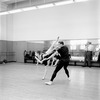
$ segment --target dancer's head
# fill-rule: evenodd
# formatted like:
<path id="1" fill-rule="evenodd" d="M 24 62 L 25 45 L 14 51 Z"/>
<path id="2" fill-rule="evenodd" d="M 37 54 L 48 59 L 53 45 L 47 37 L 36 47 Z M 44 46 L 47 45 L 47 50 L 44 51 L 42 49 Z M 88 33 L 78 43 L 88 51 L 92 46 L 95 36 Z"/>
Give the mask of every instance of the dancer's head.
<path id="1" fill-rule="evenodd" d="M 64 42 L 63 41 L 59 41 L 58 44 L 58 48 L 62 47 L 64 44 Z"/>
<path id="2" fill-rule="evenodd" d="M 64 45 L 64 42 L 62 41 L 57 42 L 61 45 Z"/>

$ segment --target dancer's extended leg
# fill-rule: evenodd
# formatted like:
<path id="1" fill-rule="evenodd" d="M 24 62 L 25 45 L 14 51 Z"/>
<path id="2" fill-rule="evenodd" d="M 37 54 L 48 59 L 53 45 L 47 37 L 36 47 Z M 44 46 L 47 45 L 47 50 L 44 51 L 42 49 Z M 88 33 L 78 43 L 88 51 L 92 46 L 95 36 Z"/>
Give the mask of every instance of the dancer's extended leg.
<path id="1" fill-rule="evenodd" d="M 44 74 L 42 78 L 42 80 L 44 80 L 46 76 L 47 72 L 47 64 L 45 67 Z"/>
<path id="2" fill-rule="evenodd" d="M 46 61 L 43 61 L 43 63 L 45 66 L 44 74 L 43 75 L 42 80 L 44 80 L 46 76 L 47 72 L 48 60 L 44 60 Z"/>
<path id="3" fill-rule="evenodd" d="M 53 49 L 59 40 L 59 37 L 57 37 L 57 39 L 50 47 L 45 53 L 45 56 L 50 54 L 53 50 Z"/>

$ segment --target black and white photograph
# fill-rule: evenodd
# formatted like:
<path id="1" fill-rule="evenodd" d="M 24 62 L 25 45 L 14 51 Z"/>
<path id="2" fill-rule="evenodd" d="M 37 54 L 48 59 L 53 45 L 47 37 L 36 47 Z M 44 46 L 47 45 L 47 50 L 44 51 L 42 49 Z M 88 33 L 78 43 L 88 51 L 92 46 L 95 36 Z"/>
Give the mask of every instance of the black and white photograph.
<path id="1" fill-rule="evenodd" d="M 100 0 L 0 0 L 0 100 L 100 100 Z"/>

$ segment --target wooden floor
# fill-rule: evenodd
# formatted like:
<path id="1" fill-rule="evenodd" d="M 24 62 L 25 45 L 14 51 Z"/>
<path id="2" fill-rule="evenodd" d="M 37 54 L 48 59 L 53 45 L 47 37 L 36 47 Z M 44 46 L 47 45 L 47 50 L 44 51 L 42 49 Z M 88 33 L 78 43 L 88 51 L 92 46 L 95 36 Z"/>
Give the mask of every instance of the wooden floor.
<path id="1" fill-rule="evenodd" d="M 58 73 L 56 79 L 55 77 L 54 83 L 50 86 L 44 84 L 45 81 L 49 81 L 50 78 L 54 69 L 54 67 L 48 67 L 48 72 L 47 76 L 45 80 L 42 80 L 43 70 L 44 72 L 44 66 L 40 65 L 37 66 L 33 64 L 15 63 L 9 63 L 5 64 L 0 64 L 0 100 L 100 100 L 100 68 L 92 67 L 92 68 L 77 66 L 69 66 L 68 68 L 70 72 L 71 80 L 72 81 L 67 80 L 67 78 L 65 74 L 63 69 Z"/>

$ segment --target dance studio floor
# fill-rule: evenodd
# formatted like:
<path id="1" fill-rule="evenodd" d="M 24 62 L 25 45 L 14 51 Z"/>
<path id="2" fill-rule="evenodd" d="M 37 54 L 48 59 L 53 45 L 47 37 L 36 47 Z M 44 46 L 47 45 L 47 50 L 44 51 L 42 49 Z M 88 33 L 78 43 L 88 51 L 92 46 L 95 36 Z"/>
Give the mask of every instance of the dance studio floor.
<path id="1" fill-rule="evenodd" d="M 39 65 L 37 66 L 34 64 L 26 63 L 28 64 L 20 63 L 9 63 L 5 64 L 0 64 L 0 100 L 100 100 L 100 68 L 94 67 L 91 68 L 78 66 L 69 66 L 68 68 L 70 72 L 71 80 L 71 81 L 68 80 L 65 74 L 63 69 L 58 73 L 56 79 L 55 77 L 54 83 L 50 86 L 44 84 L 45 81 L 49 81 L 50 78 L 54 69 L 54 67 L 48 67 L 48 70 L 47 75 L 45 80 L 42 80 L 43 70 L 44 72 L 44 67 L 43 65 Z"/>

